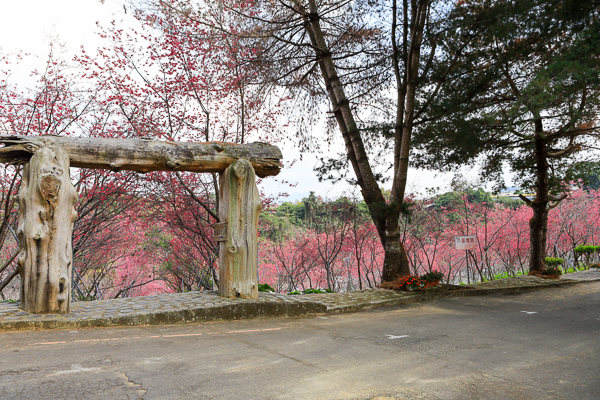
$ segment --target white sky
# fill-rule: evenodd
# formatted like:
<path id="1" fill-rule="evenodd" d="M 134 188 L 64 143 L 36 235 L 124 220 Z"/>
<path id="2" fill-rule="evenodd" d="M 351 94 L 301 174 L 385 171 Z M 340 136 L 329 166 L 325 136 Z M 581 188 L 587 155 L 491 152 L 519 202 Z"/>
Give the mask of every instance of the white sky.
<path id="1" fill-rule="evenodd" d="M 26 83 L 29 70 L 43 67 L 48 48 L 48 37 L 56 37 L 65 45 L 67 53 L 64 58 L 69 59 L 78 52 L 82 44 L 88 52 L 102 46 L 102 40 L 97 35 L 96 21 L 106 27 L 113 19 L 123 26 L 136 24 L 131 12 L 126 13 L 123 7 L 124 0 L 105 0 L 103 5 L 99 0 L 0 0 L 0 48 L 4 54 L 19 51 L 32 54 L 20 66 L 13 77 L 13 81 Z M 264 180 L 262 186 L 265 193 L 274 197 L 282 191 L 290 194 L 288 200 L 297 201 L 312 191 L 324 197 L 335 198 L 344 192 L 351 193 L 353 189 L 343 182 L 334 185 L 325 182 L 319 183 L 313 168 L 317 162 L 316 155 L 304 154 L 302 162 L 296 162 L 292 168 L 284 169 L 277 179 L 295 184 L 295 188 L 285 184 L 280 184 L 269 178 Z M 426 187 L 440 187 L 445 190 L 453 177 L 449 174 L 437 174 L 432 171 L 422 171 L 410 170 L 409 176 L 408 192 L 424 192 Z M 296 149 L 284 147 L 282 150 L 285 160 L 298 159 L 299 155 Z M 467 175 L 472 175 L 471 171 L 465 171 Z M 330 152 L 336 154 L 337 149 Z M 360 193 L 355 188 L 354 193 Z"/>
<path id="2" fill-rule="evenodd" d="M 99 0 L 1 0 L 0 29 L 0 47 L 6 52 L 21 50 L 43 58 L 47 51 L 47 37 L 52 36 L 57 36 L 66 43 L 74 55 L 82 44 L 88 48 L 97 47 L 101 42 L 95 33 L 97 20 L 106 25 L 112 20 L 121 21 L 133 20 L 132 16 L 125 14 L 123 7 L 124 1 L 118 0 L 106 0 L 103 5 Z"/>

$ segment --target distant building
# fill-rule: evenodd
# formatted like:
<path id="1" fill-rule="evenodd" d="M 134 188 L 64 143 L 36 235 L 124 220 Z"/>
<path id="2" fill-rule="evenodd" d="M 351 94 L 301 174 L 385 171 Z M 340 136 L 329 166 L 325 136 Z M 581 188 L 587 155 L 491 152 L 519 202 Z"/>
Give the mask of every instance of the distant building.
<path id="1" fill-rule="evenodd" d="M 520 188 L 516 187 L 508 187 L 505 191 L 501 192 L 497 195 L 496 196 L 492 196 L 492 198 L 508 198 L 516 200 L 519 199 L 520 201 L 520 196 L 521 194 L 525 197 L 530 200 L 532 200 L 535 198 L 535 194 L 525 193 L 522 192 Z"/>

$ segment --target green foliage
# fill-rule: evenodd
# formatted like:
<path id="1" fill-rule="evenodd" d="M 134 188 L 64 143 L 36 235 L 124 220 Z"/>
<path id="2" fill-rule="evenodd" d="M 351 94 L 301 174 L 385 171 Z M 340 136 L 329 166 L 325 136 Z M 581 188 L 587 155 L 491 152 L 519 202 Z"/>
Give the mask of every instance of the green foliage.
<path id="1" fill-rule="evenodd" d="M 426 281 L 429 282 L 433 282 L 438 281 L 444 278 L 444 274 L 442 272 L 436 271 L 431 271 L 421 276 L 421 279 Z"/>
<path id="2" fill-rule="evenodd" d="M 472 188 L 468 193 L 469 197 L 469 201 L 472 203 L 481 204 L 485 203 L 486 204 L 490 204 L 493 200 L 490 194 L 482 189 L 483 188 L 479 188 L 473 192 Z"/>
<path id="3" fill-rule="evenodd" d="M 590 190 L 596 190 L 600 189 L 600 162 L 582 161 L 583 162 L 578 162 L 572 165 L 567 169 L 566 178 L 567 181 L 581 181 L 585 189 Z"/>
<path id="4" fill-rule="evenodd" d="M 302 202 L 294 203 L 286 202 L 281 204 L 273 211 L 267 211 L 260 214 L 259 225 L 260 236 L 275 242 L 280 242 L 288 238 L 300 229 L 309 228 L 319 232 L 326 226 L 331 227 L 341 223 L 348 224 L 350 220 L 360 225 L 370 220 L 369 209 L 364 201 L 356 202 L 346 197 L 342 197 L 329 201 L 325 201 L 320 197 L 311 192 L 309 198 L 304 198 Z"/>
<path id="5" fill-rule="evenodd" d="M 598 263 L 593 263 L 595 264 L 590 264 L 589 267 L 590 268 L 600 269 L 600 264 Z"/>
<path id="6" fill-rule="evenodd" d="M 523 205 L 524 203 L 521 199 L 517 199 L 511 198 L 507 196 L 499 196 L 494 198 L 493 199 L 494 203 L 503 205 L 503 206 L 508 208 L 515 209 Z"/>
<path id="7" fill-rule="evenodd" d="M 577 2 L 570 0 L 535 0 L 501 1 L 474 0 L 455 2 L 451 20 L 457 27 L 448 30 L 448 35 L 455 38 L 456 46 L 446 49 L 456 55 L 452 61 L 435 65 L 440 78 L 453 83 L 443 86 L 431 103 L 426 115 L 433 121 L 420 126 L 414 137 L 415 151 L 415 166 L 452 170 L 481 161 L 481 174 L 484 179 L 496 181 L 496 188 L 504 187 L 503 172 L 507 165 L 514 173 L 514 179 L 522 188 L 534 188 L 547 191 L 551 196 L 563 192 L 562 182 L 574 176 L 571 167 L 589 156 L 586 150 L 593 149 L 598 128 L 596 116 L 600 113 L 600 58 L 597 50 L 600 46 L 600 21 L 597 17 L 600 0 Z M 549 187 L 537 182 L 536 168 L 550 164 L 547 180 Z"/>
<path id="8" fill-rule="evenodd" d="M 300 291 L 294 291 L 287 294 L 290 295 L 297 295 L 312 294 L 331 293 L 335 293 L 335 291 L 329 289 L 310 288 Z"/>
<path id="9" fill-rule="evenodd" d="M 305 294 L 311 294 L 328 293 L 334 293 L 336 292 L 330 289 L 316 289 L 310 288 L 303 290 L 304 295 Z"/>
<path id="10" fill-rule="evenodd" d="M 503 272 L 499 274 L 494 275 L 494 279 L 500 279 L 509 278 L 513 276 L 518 276 L 525 275 L 530 272 L 527 269 L 525 272 L 519 271 L 517 271 L 514 275 L 507 272 Z M 580 268 L 568 267 L 570 268 L 564 272 L 567 274 L 569 274 L 573 272 L 581 271 L 583 269 L 587 269 L 585 268 Z M 546 268 L 546 270 L 549 270 L 553 271 L 558 270 L 562 275 L 562 271 L 558 268 L 550 267 L 552 268 Z M 548 275 L 555 275 L 555 271 Z M 599 269 L 600 265 L 596 264 Z M 563 260 L 559 258 L 558 258 L 558 260 Z M 592 264 L 590 267 L 593 268 Z M 562 265 L 562 262 L 561 264 L 558 265 Z M 544 273 L 546 273 L 545 270 Z M 547 257 L 546 260 L 548 259 Z"/>
<path id="11" fill-rule="evenodd" d="M 519 276 L 523 275 L 529 271 L 524 272 L 520 271 L 517 271 L 517 272 L 513 274 L 509 274 L 509 272 L 504 272 L 497 274 L 494 275 L 494 280 L 501 279 L 503 279 L 515 276 Z"/>
<path id="12" fill-rule="evenodd" d="M 298 226 L 304 221 L 305 217 L 305 208 L 304 203 L 300 202 L 296 203 L 284 202 L 277 208 L 275 216 L 285 218 L 292 224 Z"/>
<path id="13" fill-rule="evenodd" d="M 153 249 L 169 250 L 171 247 L 171 242 L 173 239 L 172 235 L 165 232 L 159 228 L 152 228 L 144 233 L 145 240 L 143 245 L 145 249 L 155 248 Z"/>
<path id="14" fill-rule="evenodd" d="M 261 284 L 259 282 L 258 287 L 258 291 L 261 292 L 275 292 L 275 291 L 269 284 L 265 284 L 267 283 Z"/>
<path id="15" fill-rule="evenodd" d="M 439 195 L 434 199 L 436 205 L 448 208 L 456 208 L 463 204 L 464 202 L 463 196 L 466 195 L 466 199 L 469 203 L 482 204 L 482 203 L 489 204 L 493 203 L 493 199 L 489 193 L 480 188 L 476 190 L 471 188 L 467 188 L 464 193 L 457 191 L 446 192 L 446 193 Z"/>
<path id="16" fill-rule="evenodd" d="M 563 264 L 563 259 L 561 258 L 546 257 L 545 260 L 545 262 L 546 266 L 551 267 L 557 267 Z"/>
<path id="17" fill-rule="evenodd" d="M 465 214 L 471 213 L 469 205 L 478 204 L 488 208 L 493 206 L 494 201 L 490 194 L 481 188 L 475 189 L 467 187 L 444 193 L 433 197 L 433 203 L 437 209 L 444 208 L 444 213 L 449 221 L 453 222 L 465 217 Z M 413 221 L 409 217 L 408 222 Z"/>
<path id="18" fill-rule="evenodd" d="M 547 275 L 558 276 L 562 275 L 562 270 L 561 272 L 560 268 L 550 267 L 548 267 L 544 269 L 543 273 Z"/>
<path id="19" fill-rule="evenodd" d="M 578 268 L 574 267 L 570 267 L 563 273 L 572 273 L 589 269 L 589 267 L 581 266 Z"/>
<path id="20" fill-rule="evenodd" d="M 293 229 L 293 226 L 287 218 L 267 213 L 261 213 L 259 219 L 259 233 L 261 237 L 267 238 L 275 242 L 279 242 L 285 239 Z"/>
<path id="21" fill-rule="evenodd" d="M 574 249 L 575 252 L 581 254 L 592 254 L 596 252 L 600 252 L 600 246 L 586 245 L 580 245 L 575 248 Z"/>

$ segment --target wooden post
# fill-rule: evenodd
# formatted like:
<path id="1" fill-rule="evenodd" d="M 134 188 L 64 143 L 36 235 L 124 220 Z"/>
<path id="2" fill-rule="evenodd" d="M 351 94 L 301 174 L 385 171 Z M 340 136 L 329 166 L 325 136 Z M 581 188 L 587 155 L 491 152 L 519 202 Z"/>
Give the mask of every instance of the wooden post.
<path id="1" fill-rule="evenodd" d="M 70 180 L 68 155 L 63 149 L 44 147 L 35 152 L 24 169 L 19 196 L 19 223 L 17 233 L 20 245 L 18 265 L 21 281 L 20 309 L 32 313 L 66 313 L 70 312 L 72 260 L 72 241 L 73 225 L 77 215 L 75 208 L 77 193 Z"/>
<path id="2" fill-rule="evenodd" d="M 245 159 L 240 159 L 231 165 L 220 174 L 220 184 L 221 188 L 219 218 L 221 222 L 215 227 L 215 238 L 220 244 L 219 248 L 220 280 L 220 296 L 234 298 L 258 298 L 257 267 L 257 233 L 259 214 L 262 208 L 257 186 L 255 182 L 255 173 L 251 163 Z"/>

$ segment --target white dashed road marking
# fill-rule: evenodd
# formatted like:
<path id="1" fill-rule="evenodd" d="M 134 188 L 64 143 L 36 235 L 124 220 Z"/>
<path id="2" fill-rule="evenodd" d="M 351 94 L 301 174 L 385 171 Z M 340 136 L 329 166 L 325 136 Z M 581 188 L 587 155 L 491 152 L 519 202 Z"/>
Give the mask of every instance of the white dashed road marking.
<path id="1" fill-rule="evenodd" d="M 409 335 L 402 335 L 398 336 L 386 334 L 388 335 L 386 335 L 390 340 L 404 338 L 409 337 Z"/>
<path id="2" fill-rule="evenodd" d="M 96 371 L 100 369 L 98 368 L 85 368 L 83 367 L 79 364 L 72 364 L 70 370 L 60 371 L 56 372 L 56 374 L 63 374 L 74 373 L 85 372 Z"/>

